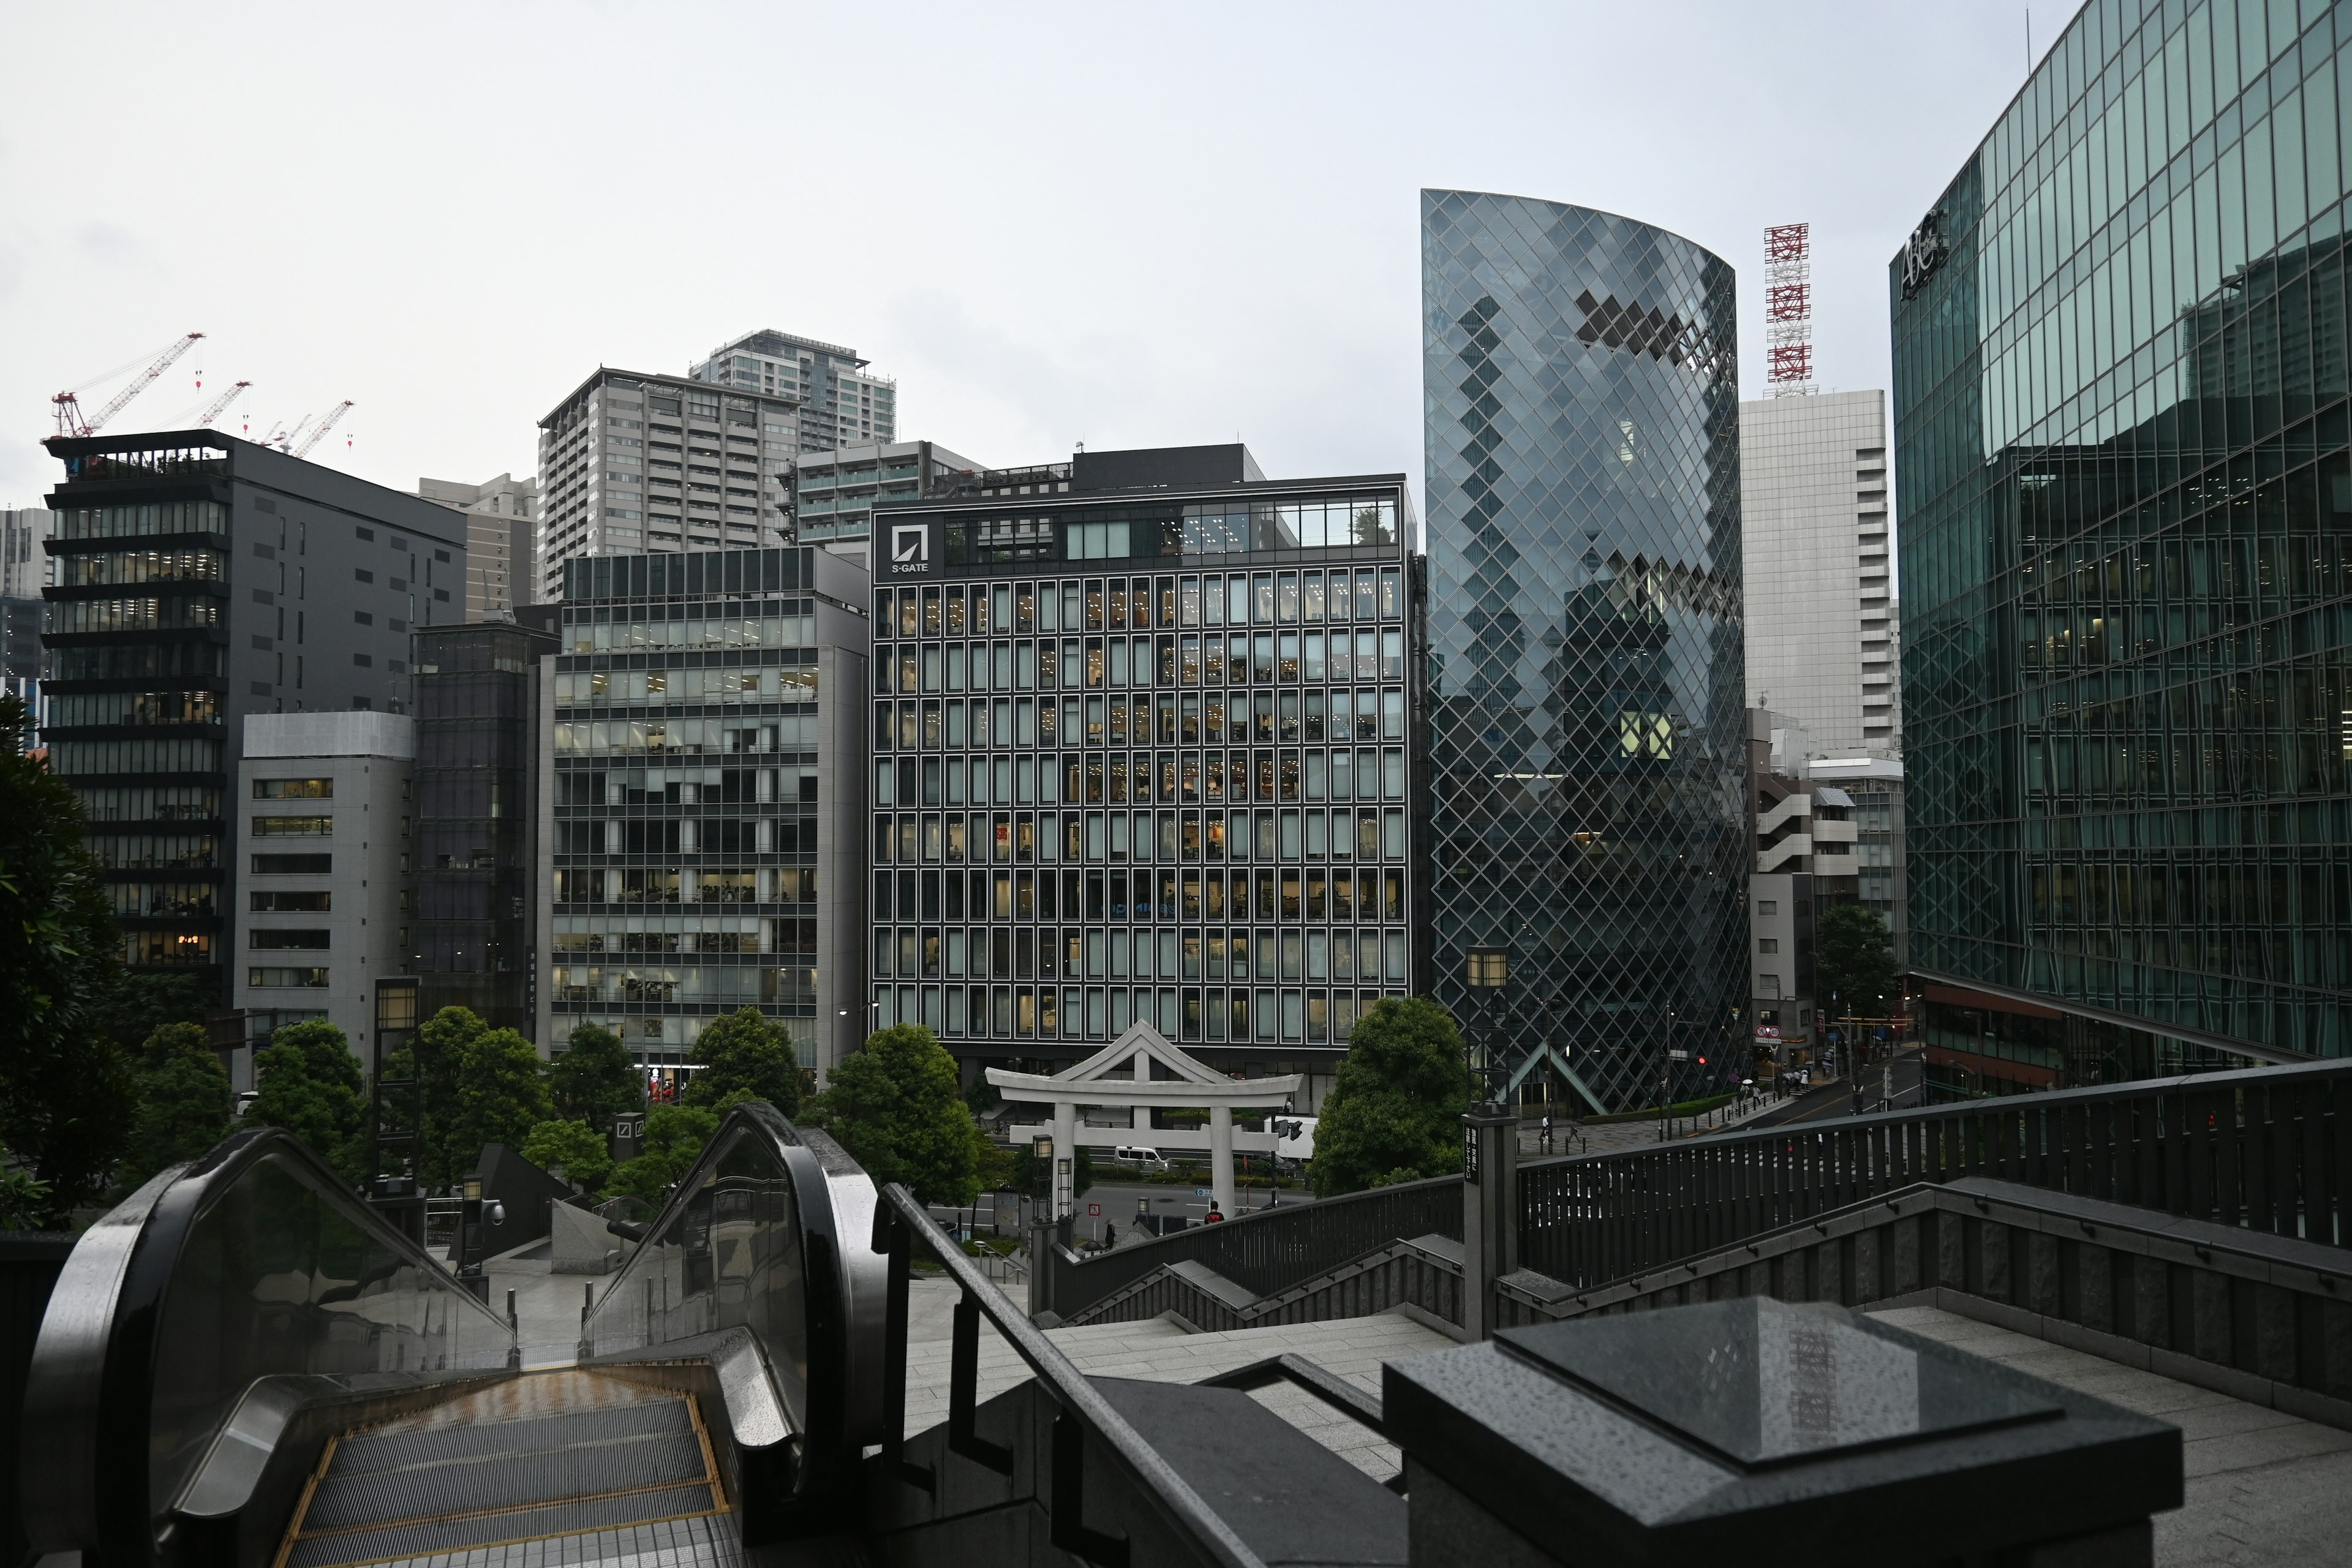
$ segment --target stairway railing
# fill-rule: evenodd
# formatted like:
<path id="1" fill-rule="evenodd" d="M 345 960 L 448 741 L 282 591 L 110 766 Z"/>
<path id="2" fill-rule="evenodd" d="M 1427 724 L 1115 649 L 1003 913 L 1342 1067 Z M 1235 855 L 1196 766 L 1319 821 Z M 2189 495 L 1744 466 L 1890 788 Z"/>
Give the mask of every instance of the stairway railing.
<path id="1" fill-rule="evenodd" d="M 2352 1061 L 2327 1061 L 2039 1094 L 1722 1135 L 1618 1152 L 1528 1163 L 1520 1169 L 1518 1262 L 1580 1290 L 1632 1277 L 1907 1185 L 1982 1176 L 2336 1247 L 2352 1247 Z"/>

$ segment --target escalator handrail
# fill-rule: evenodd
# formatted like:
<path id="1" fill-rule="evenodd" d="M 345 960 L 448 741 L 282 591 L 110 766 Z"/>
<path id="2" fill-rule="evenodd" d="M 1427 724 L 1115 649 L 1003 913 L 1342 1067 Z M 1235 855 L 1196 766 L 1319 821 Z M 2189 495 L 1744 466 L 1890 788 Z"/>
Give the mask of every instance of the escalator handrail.
<path id="1" fill-rule="evenodd" d="M 447 1274 L 444 1266 L 370 1208 L 331 1167 L 289 1130 L 264 1126 L 239 1129 L 195 1161 L 165 1168 L 89 1228 L 68 1257 L 38 1330 L 23 1408 L 21 1479 L 26 1527 L 37 1552 L 87 1551 L 109 1537 L 121 1538 L 127 1563 L 151 1554 L 148 1443 L 158 1347 L 167 1294 L 185 1244 L 199 1219 L 249 1171 L 272 1155 L 290 1161 L 344 1219 L 418 1267 L 424 1279 L 445 1280 L 441 1294 L 476 1312 L 513 1345 L 514 1329 Z M 236 1406 L 225 1399 L 224 1418 Z"/>
<path id="2" fill-rule="evenodd" d="M 630 1310 L 633 1281 L 649 1277 L 663 1247 L 677 1239 L 697 1194 L 714 1178 L 716 1167 L 731 1151 L 739 1129 L 761 1139 L 791 1178 L 806 1279 L 809 1375 L 801 1409 L 776 1383 L 774 1348 L 760 1344 L 777 1401 L 815 1457 L 818 1447 L 856 1452 L 879 1409 L 879 1390 L 866 1386 L 879 1357 L 878 1304 L 882 1260 L 869 1253 L 870 1207 L 845 1215 L 837 1208 L 850 1197 L 835 1178 L 850 1175 L 867 1195 L 874 1185 L 826 1137 L 814 1133 L 815 1144 L 768 1101 L 749 1101 L 731 1109 L 655 1217 L 642 1226 L 635 1250 L 603 1290 L 583 1326 L 583 1358 L 610 1359 L 645 1353 L 682 1341 L 655 1342 L 648 1321 L 646 1345 L 614 1348 L 598 1330 L 606 1311 Z"/>

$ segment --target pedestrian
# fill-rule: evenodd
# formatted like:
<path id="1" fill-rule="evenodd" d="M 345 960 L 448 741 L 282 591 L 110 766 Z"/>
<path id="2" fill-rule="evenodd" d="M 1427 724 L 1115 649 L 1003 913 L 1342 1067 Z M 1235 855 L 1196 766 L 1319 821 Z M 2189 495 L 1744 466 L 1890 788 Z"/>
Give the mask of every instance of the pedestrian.
<path id="1" fill-rule="evenodd" d="M 1104 1246 L 1107 1250 L 1115 1247 L 1117 1243 L 1117 1229 L 1115 1222 L 1107 1221 L 1104 1227 Z"/>
<path id="2" fill-rule="evenodd" d="M 1213 1199 L 1207 1213 L 1204 1217 L 1203 1224 L 1222 1223 L 1225 1218 Z"/>
<path id="3" fill-rule="evenodd" d="M 1548 1152 L 1552 1148 L 1552 1118 L 1548 1110 L 1542 1117 L 1540 1122 L 1540 1147 Z"/>

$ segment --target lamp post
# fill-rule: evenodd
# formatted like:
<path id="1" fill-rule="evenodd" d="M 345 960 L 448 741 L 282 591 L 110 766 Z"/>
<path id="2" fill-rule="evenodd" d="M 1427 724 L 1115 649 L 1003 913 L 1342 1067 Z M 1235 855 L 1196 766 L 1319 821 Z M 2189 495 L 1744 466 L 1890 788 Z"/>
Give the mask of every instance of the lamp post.
<path id="1" fill-rule="evenodd" d="M 1465 1044 L 1465 1065 L 1474 1103 L 1489 1100 L 1495 1068 L 1495 1014 L 1509 979 L 1510 951 L 1504 947 L 1474 947 L 1466 951 L 1465 979 L 1473 993 L 1481 999 L 1484 1028 L 1481 1047 L 1475 1047 L 1466 1037 Z M 1473 1049 L 1483 1048 L 1485 1062 L 1476 1061 Z"/>

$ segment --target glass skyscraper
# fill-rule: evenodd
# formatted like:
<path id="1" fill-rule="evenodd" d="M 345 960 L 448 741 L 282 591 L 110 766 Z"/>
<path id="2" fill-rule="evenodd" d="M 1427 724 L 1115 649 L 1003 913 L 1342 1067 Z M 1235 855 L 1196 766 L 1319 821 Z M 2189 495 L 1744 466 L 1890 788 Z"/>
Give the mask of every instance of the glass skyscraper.
<path id="1" fill-rule="evenodd" d="M 1477 193 L 1423 192 L 1431 781 L 1427 891 L 1433 991 L 1507 1078 L 1552 1048 L 1590 1093 L 1615 1108 L 1695 1089 L 1729 1070 L 1746 980 L 1746 827 L 1735 278 L 1730 266 L 1685 239 L 1634 220 L 1554 203 Z M 1482 973 L 1499 987 L 1468 983 L 1474 951 Z"/>
<path id="2" fill-rule="evenodd" d="M 1912 963 L 1928 977 L 2035 993 L 2060 1010 L 1969 1013 L 1929 989 L 1928 1041 L 2011 1081 L 2082 1080 L 2150 1069 L 2216 1039 L 2334 1056 L 2352 1045 L 2352 470 L 2347 470 L 2345 222 L 2347 14 L 2312 2 L 2091 0 L 1891 264 L 1905 639 Z"/>

